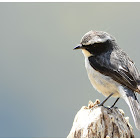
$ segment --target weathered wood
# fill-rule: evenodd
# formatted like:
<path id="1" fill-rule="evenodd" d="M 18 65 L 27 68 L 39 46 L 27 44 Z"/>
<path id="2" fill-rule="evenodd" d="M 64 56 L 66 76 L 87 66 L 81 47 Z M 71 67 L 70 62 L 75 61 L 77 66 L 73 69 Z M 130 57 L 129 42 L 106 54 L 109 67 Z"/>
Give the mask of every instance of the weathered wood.
<path id="1" fill-rule="evenodd" d="M 101 103 L 99 102 L 101 101 L 97 100 L 93 104 L 90 100 L 88 106 L 89 107 L 83 106 L 78 112 L 75 117 L 72 128 L 67 138 L 134 138 L 133 129 L 129 122 L 129 118 L 128 117 L 124 117 L 124 111 L 115 107 L 111 109 L 103 107 L 104 106 L 98 106 L 97 104 Z"/>

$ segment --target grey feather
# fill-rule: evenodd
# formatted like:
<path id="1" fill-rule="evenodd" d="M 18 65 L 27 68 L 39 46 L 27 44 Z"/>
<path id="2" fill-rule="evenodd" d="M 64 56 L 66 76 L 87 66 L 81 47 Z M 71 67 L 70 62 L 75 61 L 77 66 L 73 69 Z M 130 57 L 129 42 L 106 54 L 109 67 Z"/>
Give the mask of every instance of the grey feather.
<path id="1" fill-rule="evenodd" d="M 120 88 L 120 93 L 123 99 L 125 100 L 129 107 L 134 120 L 135 125 L 138 130 L 140 131 L 140 105 L 134 92 L 131 90 L 127 88 L 123 87 Z"/>

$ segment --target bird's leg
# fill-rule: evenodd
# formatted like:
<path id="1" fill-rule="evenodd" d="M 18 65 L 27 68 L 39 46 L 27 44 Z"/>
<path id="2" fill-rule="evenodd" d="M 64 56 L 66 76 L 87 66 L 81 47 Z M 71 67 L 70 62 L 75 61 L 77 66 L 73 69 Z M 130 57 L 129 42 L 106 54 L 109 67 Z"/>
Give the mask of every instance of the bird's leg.
<path id="1" fill-rule="evenodd" d="M 98 105 L 99 106 L 103 106 L 104 104 L 114 93 L 111 93 L 103 102 Z"/>
<path id="2" fill-rule="evenodd" d="M 120 98 L 121 97 L 117 98 L 115 102 L 114 103 L 110 108 L 113 108 L 117 102 Z"/>

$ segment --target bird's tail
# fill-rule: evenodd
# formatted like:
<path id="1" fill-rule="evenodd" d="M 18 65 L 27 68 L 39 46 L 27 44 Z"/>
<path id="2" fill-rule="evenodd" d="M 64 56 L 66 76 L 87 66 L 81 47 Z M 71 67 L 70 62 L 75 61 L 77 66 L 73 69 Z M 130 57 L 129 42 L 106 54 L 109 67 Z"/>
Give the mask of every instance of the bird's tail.
<path id="1" fill-rule="evenodd" d="M 135 125 L 138 130 L 140 131 L 140 105 L 139 101 L 138 101 L 136 96 L 134 92 L 131 90 L 126 88 L 122 88 L 124 89 L 121 91 L 121 94 L 124 100 L 125 100 L 129 107 L 134 120 Z"/>

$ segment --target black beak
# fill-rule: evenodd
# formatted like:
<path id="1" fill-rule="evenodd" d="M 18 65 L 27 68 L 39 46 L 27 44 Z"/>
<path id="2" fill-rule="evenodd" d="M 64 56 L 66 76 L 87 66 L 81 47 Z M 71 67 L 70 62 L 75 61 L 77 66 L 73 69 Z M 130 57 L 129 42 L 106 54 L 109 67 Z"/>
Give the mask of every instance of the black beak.
<path id="1" fill-rule="evenodd" d="M 73 49 L 73 50 L 80 49 L 84 48 L 83 47 L 82 44 L 80 44 Z"/>

